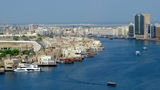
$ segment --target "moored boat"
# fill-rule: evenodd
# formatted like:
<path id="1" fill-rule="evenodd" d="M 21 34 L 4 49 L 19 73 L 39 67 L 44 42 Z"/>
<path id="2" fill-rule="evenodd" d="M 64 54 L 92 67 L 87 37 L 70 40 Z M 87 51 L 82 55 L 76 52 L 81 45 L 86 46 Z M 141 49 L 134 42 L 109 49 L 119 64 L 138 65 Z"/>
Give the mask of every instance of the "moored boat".
<path id="1" fill-rule="evenodd" d="M 68 58 L 64 59 L 66 58 L 62 58 L 59 60 L 66 64 L 70 64 L 74 63 L 74 60 L 72 59 L 66 59 Z"/>
<path id="2" fill-rule="evenodd" d="M 90 53 L 85 54 L 86 57 L 94 57 L 94 54 Z"/>
<path id="3" fill-rule="evenodd" d="M 82 61 L 84 59 L 81 57 L 76 57 L 72 59 L 75 61 Z"/>
<path id="4" fill-rule="evenodd" d="M 36 71 L 40 71 L 40 67 L 39 69 L 38 65 L 26 65 L 19 67 L 13 70 L 16 72 L 29 72 Z"/>
<path id="5" fill-rule="evenodd" d="M 108 39 L 113 40 L 113 38 L 111 37 Z"/>

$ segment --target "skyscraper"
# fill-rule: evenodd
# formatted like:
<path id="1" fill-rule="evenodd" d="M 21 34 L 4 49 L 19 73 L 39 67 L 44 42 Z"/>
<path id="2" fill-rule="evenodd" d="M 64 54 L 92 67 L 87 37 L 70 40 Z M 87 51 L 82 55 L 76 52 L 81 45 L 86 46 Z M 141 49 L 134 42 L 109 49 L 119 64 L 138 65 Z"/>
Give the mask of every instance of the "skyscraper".
<path id="1" fill-rule="evenodd" d="M 160 41 L 160 27 L 156 27 L 156 39 L 157 37 Z"/>
<path id="2" fill-rule="evenodd" d="M 134 36 L 134 25 L 135 24 L 131 23 L 129 25 L 129 38 L 133 38 Z"/>
<path id="3" fill-rule="evenodd" d="M 146 34 L 148 39 L 155 38 L 156 38 L 156 26 L 152 24 L 148 24 L 147 26 L 146 24 L 146 33 L 144 34 Z"/>
<path id="4" fill-rule="evenodd" d="M 150 15 L 148 14 L 136 14 L 135 17 L 134 21 L 135 25 L 135 38 L 147 38 L 146 31 L 147 33 L 146 28 L 149 23 L 150 25 Z"/>

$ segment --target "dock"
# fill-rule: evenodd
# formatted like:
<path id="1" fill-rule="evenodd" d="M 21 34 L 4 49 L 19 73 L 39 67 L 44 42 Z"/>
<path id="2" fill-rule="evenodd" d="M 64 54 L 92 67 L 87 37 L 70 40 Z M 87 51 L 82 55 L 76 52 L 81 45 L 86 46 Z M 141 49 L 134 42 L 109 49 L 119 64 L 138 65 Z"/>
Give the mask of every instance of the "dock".
<path id="1" fill-rule="evenodd" d="M 54 64 L 38 64 L 39 67 L 56 67 L 58 65 Z"/>

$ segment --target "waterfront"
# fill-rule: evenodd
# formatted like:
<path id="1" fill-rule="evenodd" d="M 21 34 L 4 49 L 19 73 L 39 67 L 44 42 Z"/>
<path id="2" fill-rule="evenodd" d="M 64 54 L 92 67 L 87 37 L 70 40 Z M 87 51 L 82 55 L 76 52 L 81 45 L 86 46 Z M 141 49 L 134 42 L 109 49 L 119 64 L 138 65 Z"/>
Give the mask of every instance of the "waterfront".
<path id="1" fill-rule="evenodd" d="M 159 83 L 160 85 L 160 63 L 160 59 L 159 55 L 160 47 L 159 48 L 160 43 L 158 43 L 151 41 L 120 40 L 108 40 L 104 38 L 105 39 L 100 39 L 102 43 L 105 48 L 105 50 L 99 53 L 99 54 L 92 58 L 87 58 L 82 62 L 77 62 L 74 64 L 59 64 L 58 67 L 53 68 L 49 68 L 45 71 L 44 72 L 22 73 L 7 73 L 3 75 L 0 75 L 0 90 L 52 90 L 50 89 L 59 90 L 157 90 L 160 88 Z M 111 81 L 118 83 L 117 87 L 110 87 L 106 86 L 106 82 Z M 136 50 L 140 50 L 142 55 L 138 56 L 134 55 Z M 144 45 L 148 47 L 148 50 L 144 51 L 143 52 L 142 48 Z"/>

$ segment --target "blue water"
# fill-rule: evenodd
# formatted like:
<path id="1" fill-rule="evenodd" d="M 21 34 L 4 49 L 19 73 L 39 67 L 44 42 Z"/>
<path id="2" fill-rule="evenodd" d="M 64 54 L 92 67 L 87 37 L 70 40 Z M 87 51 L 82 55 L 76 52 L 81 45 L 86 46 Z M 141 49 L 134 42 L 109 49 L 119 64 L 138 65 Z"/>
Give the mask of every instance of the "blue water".
<path id="1" fill-rule="evenodd" d="M 54 68 L 45 68 L 44 72 L 22 73 L 7 73 L 4 75 L 0 75 L 0 90 L 160 90 L 160 44 L 159 42 L 131 40 L 113 40 L 101 39 L 102 42 L 105 48 L 105 50 L 101 52 L 93 58 L 87 58 L 82 62 L 78 62 L 74 64 L 61 64 Z M 106 86 L 106 82 L 108 82 L 109 81 L 115 82 L 117 83 L 117 87 L 110 87 Z M 141 55 L 136 57 L 135 53 L 136 49 L 141 51 Z M 143 51 L 142 49 L 143 46 L 147 46 L 149 50 Z"/>

